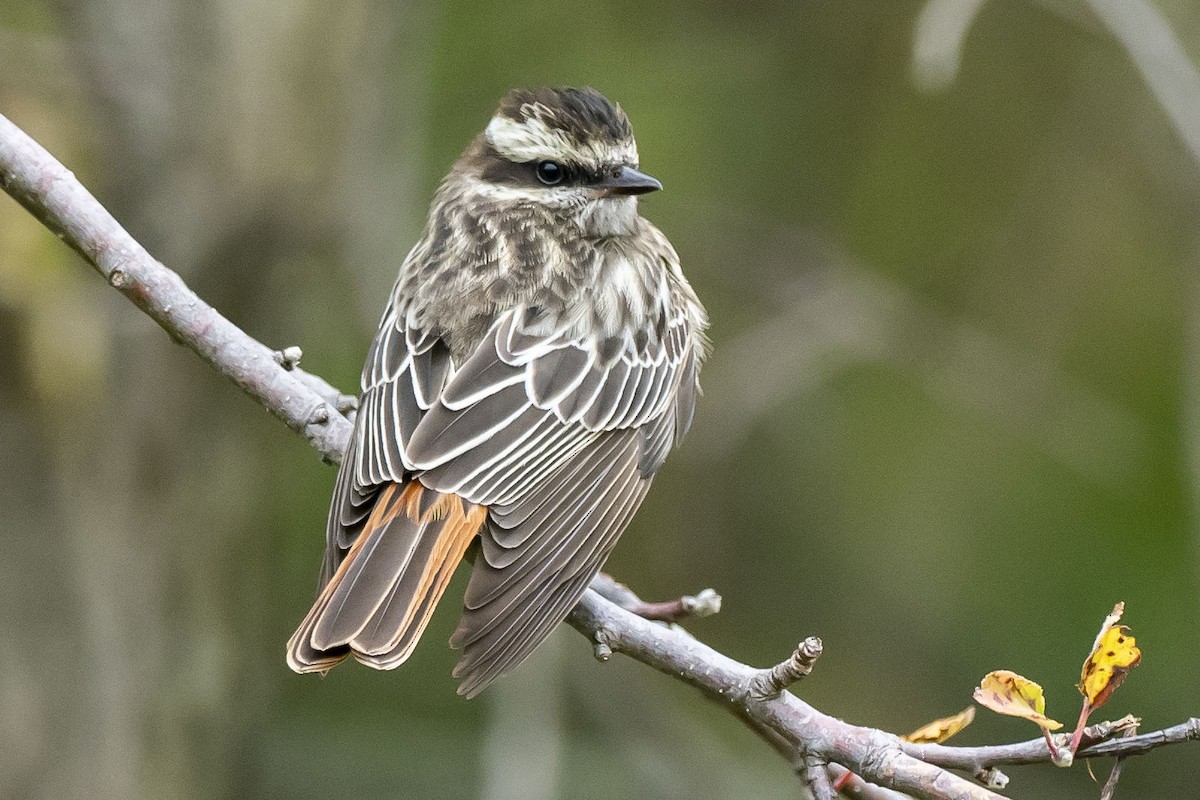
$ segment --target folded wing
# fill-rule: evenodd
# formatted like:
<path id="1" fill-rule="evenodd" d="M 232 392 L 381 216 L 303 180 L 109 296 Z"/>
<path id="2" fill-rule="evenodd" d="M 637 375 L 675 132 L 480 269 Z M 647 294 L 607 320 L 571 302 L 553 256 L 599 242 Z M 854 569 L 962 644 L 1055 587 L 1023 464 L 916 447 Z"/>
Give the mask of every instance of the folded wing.
<path id="1" fill-rule="evenodd" d="M 457 370 L 407 442 L 406 460 L 424 485 L 490 508 L 464 603 L 464 614 L 451 643 L 465 651 L 455 673 L 464 679 L 459 693 L 474 695 L 529 654 L 566 615 L 598 571 L 644 497 L 668 450 L 690 423 L 695 394 L 695 356 L 682 319 L 668 320 L 657 330 L 633 331 L 617 342 L 585 343 L 559 331 L 537 334 L 535 315 L 519 309 L 501 318 L 473 354 Z"/>

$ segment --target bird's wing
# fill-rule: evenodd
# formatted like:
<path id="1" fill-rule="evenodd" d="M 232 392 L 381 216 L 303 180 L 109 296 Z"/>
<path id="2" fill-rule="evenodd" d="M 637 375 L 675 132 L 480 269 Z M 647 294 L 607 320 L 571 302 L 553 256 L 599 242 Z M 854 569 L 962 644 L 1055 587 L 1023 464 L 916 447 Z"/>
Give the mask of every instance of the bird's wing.
<path id="1" fill-rule="evenodd" d="M 537 310 L 517 309 L 502 316 L 472 355 L 457 370 L 406 441 L 405 460 L 424 486 L 457 495 L 491 509 L 466 595 L 464 615 L 452 642 L 465 650 L 455 674 L 464 678 L 459 692 L 472 696 L 528 655 L 562 619 L 586 589 L 637 508 L 671 445 L 689 426 L 696 393 L 696 350 L 683 315 L 666 320 L 659 330 L 637 331 L 596 348 L 561 331 L 538 332 Z"/>
<path id="2" fill-rule="evenodd" d="M 652 475 L 662 463 L 662 454 L 689 426 L 696 393 L 696 357 L 683 314 L 665 320 L 658 331 L 648 328 L 592 346 L 562 330 L 534 333 L 542 326 L 536 309 L 516 309 L 501 316 L 474 352 L 461 364 L 405 443 L 405 463 L 430 488 L 456 493 L 475 503 L 506 506 L 524 498 L 603 433 L 620 430 L 639 430 L 647 457 L 638 461 L 644 477 Z"/>
<path id="3" fill-rule="evenodd" d="M 627 429 L 602 433 L 555 475 L 524 501 L 508 506 L 493 506 L 481 534 L 482 541 L 464 599 L 464 612 L 450 643 L 464 650 L 454 675 L 463 679 L 458 692 L 472 697 L 500 675 L 517 665 L 541 643 L 574 606 L 606 559 L 644 497 L 652 481 L 638 470 L 638 433 Z"/>
<path id="4" fill-rule="evenodd" d="M 407 482 L 404 454 L 408 442 L 422 417 L 436 402 L 452 370 L 450 350 L 440 337 L 411 325 L 404 325 L 393 304 L 389 304 L 378 332 L 369 349 L 361 380 L 362 395 L 353 434 L 339 470 L 327 523 L 326 548 L 319 584 L 324 587 L 362 530 L 382 489 L 389 484 Z"/>

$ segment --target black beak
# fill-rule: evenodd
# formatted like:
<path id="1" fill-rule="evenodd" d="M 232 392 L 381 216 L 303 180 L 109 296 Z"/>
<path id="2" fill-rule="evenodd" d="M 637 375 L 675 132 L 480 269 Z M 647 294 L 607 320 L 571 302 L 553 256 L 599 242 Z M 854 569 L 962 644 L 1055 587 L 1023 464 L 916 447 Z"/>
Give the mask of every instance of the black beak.
<path id="1" fill-rule="evenodd" d="M 604 197 L 638 195 L 662 189 L 662 184 L 656 179 L 629 166 L 623 166 L 592 184 L 593 188 L 600 190 L 600 194 Z"/>

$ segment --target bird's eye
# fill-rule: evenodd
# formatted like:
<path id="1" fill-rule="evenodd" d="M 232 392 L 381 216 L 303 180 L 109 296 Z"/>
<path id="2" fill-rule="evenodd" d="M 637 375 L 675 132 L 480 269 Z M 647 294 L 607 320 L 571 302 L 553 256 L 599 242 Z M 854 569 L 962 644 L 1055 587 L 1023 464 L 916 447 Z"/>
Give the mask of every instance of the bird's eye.
<path id="1" fill-rule="evenodd" d="M 554 161 L 546 160 L 538 163 L 536 169 L 536 173 L 539 180 L 545 185 L 552 186 L 559 184 L 564 180 L 567 171 L 562 165 Z"/>

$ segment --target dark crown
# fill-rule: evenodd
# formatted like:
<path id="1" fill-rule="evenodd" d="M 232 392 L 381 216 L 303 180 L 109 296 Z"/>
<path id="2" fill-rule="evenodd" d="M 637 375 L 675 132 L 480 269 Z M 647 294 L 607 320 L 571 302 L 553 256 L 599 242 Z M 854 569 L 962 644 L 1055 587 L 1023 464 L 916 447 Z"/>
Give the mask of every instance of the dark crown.
<path id="1" fill-rule="evenodd" d="M 624 111 L 595 89 L 588 87 L 582 89 L 546 87 L 532 90 L 514 89 L 507 94 L 500 104 L 496 114 L 520 122 L 534 118 L 569 135 L 578 142 L 600 140 L 618 143 L 632 139 L 632 129 Z"/>

